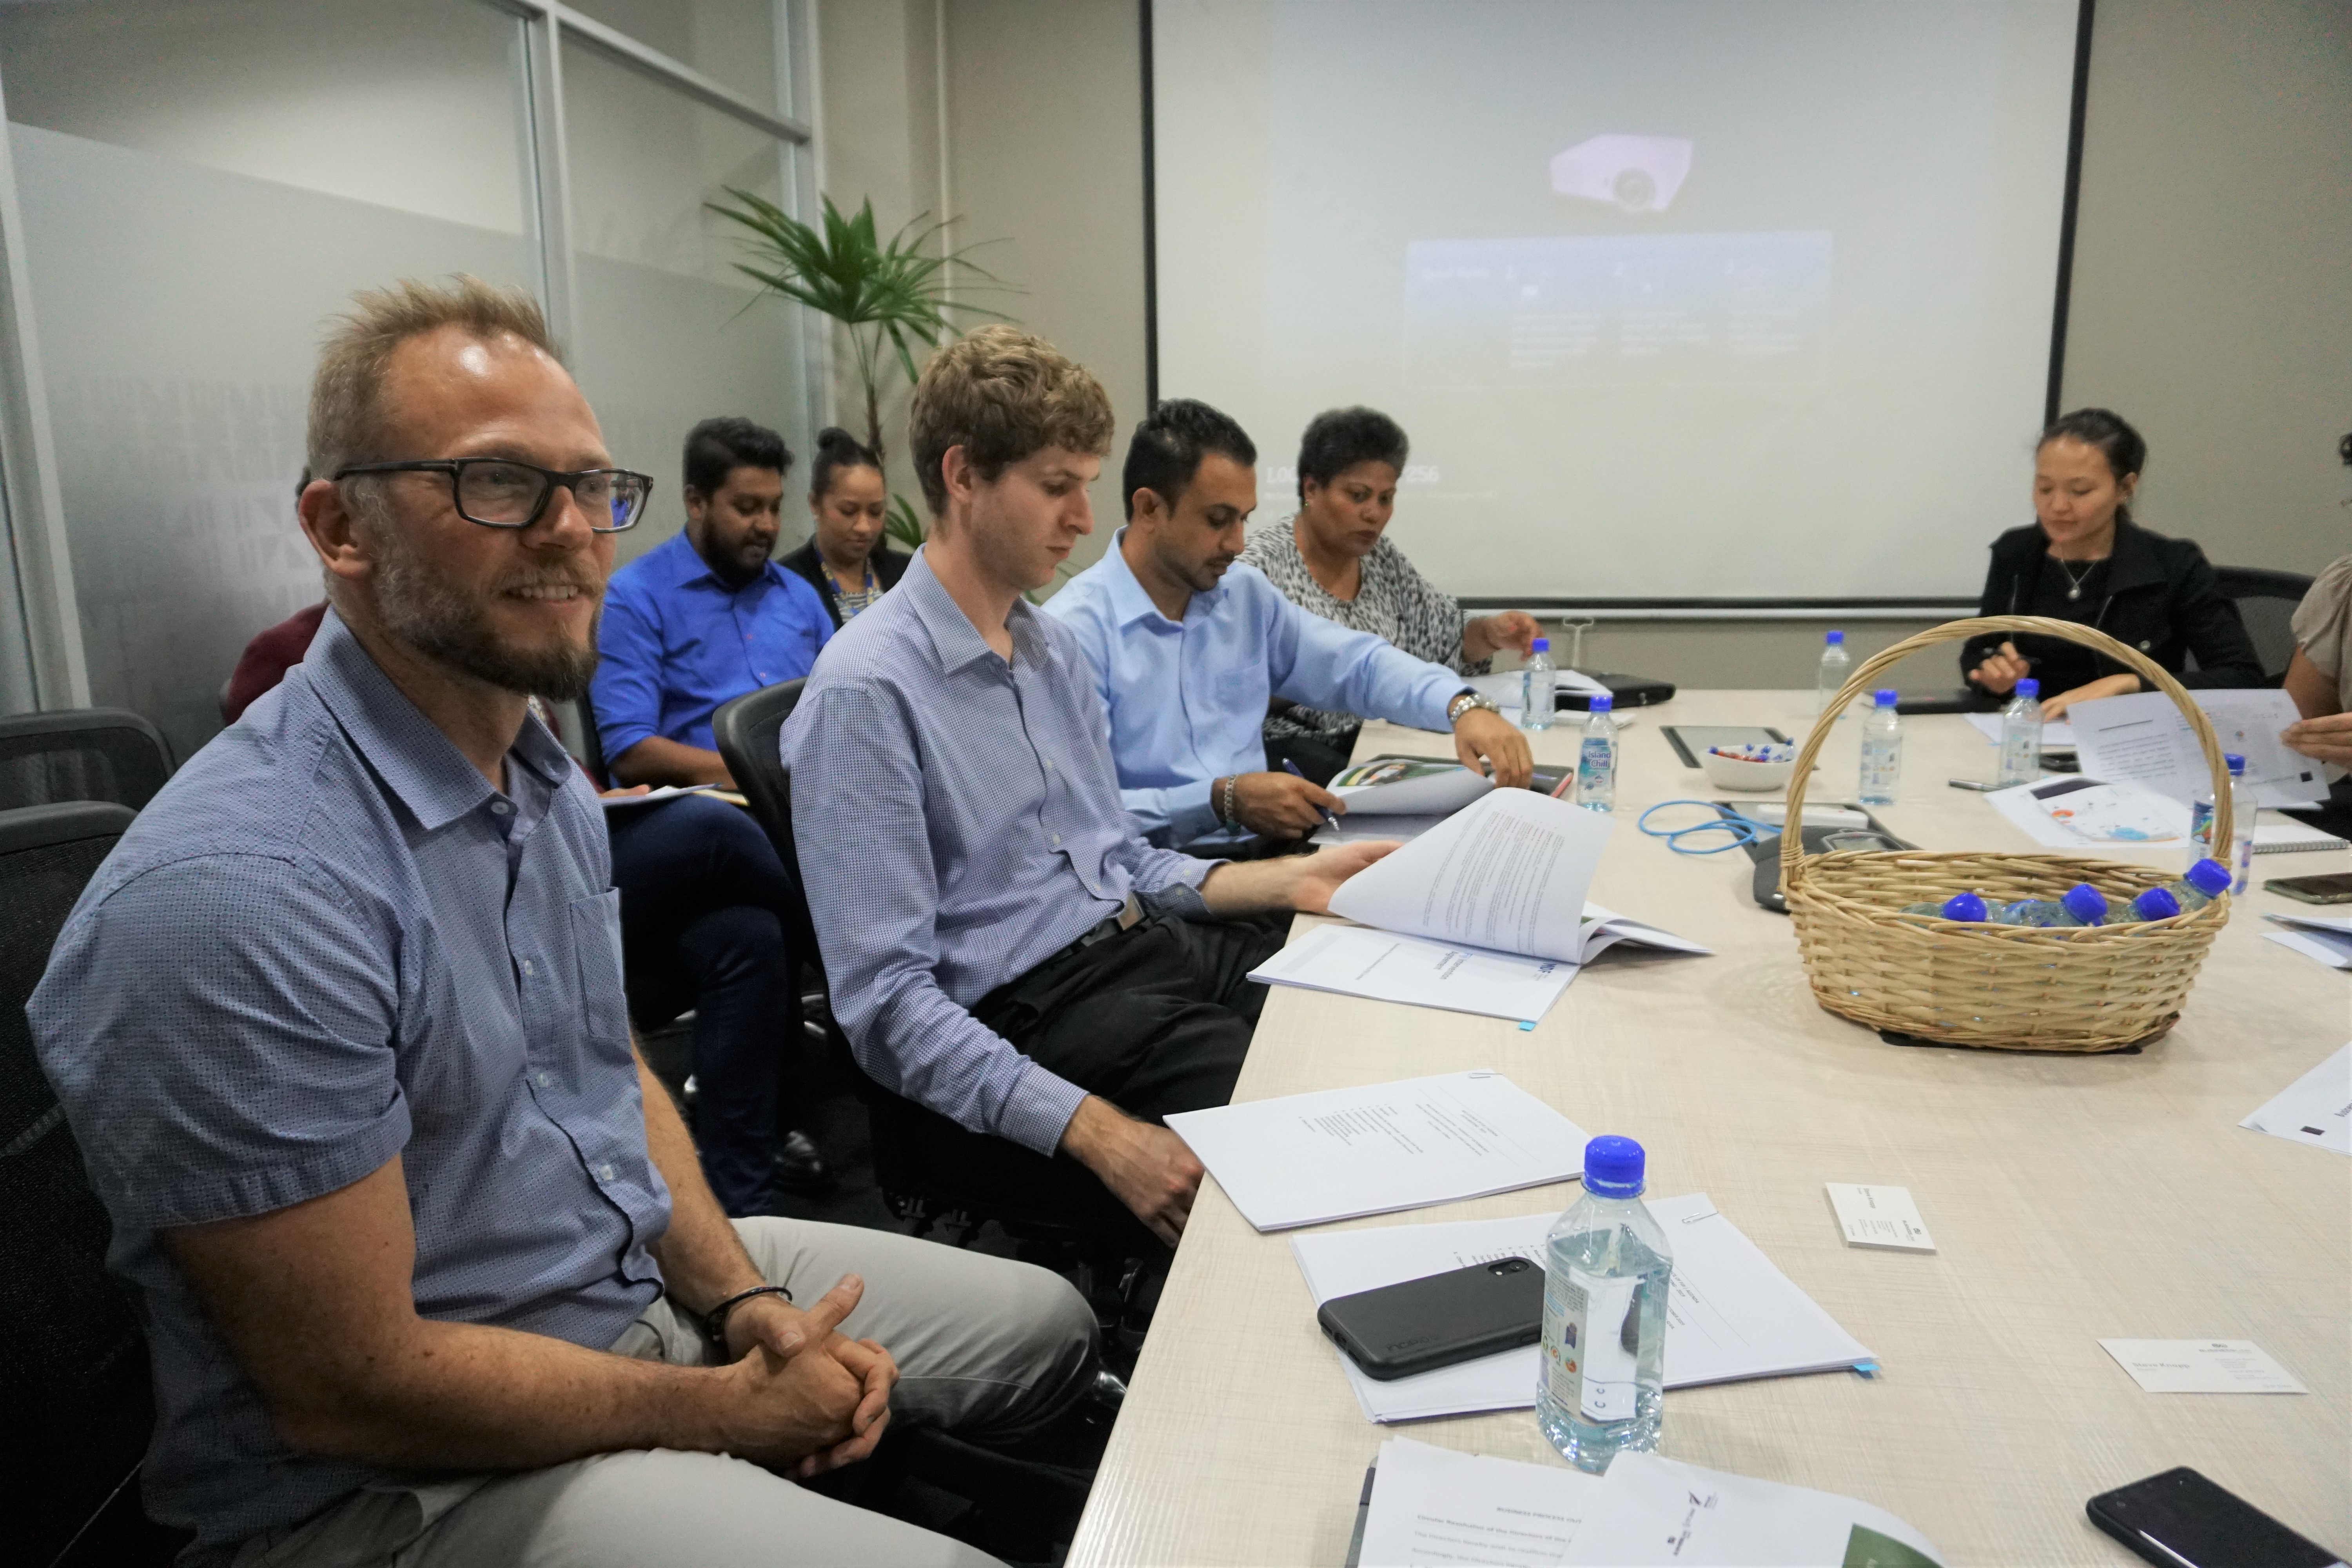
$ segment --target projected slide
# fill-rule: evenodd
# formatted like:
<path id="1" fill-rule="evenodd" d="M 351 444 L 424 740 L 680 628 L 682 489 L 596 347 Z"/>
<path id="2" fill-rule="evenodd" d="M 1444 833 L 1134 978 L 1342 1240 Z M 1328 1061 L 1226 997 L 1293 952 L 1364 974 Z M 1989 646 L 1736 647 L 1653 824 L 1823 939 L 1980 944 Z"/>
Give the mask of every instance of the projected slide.
<path id="1" fill-rule="evenodd" d="M 2073 0 L 1954 0 L 1933 5 L 1837 0 L 1156 0 L 1154 14 L 1157 318 L 1161 393 L 1207 397 L 1244 420 L 1262 449 L 1260 520 L 1294 509 L 1289 471 L 1304 423 L 1322 408 L 1365 402 L 1395 415 L 1414 443 L 1391 534 L 1435 582 L 1458 594 L 1548 598 L 1890 598 L 1973 595 L 1991 537 L 2030 518 L 2030 452 L 2046 391 L 2076 12 Z"/>

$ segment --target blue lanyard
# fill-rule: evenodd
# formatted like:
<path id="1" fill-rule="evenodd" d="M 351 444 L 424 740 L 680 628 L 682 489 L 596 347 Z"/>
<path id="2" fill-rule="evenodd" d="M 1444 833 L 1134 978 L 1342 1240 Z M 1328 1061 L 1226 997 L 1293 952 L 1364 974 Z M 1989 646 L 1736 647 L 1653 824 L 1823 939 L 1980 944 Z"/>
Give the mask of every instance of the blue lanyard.
<path id="1" fill-rule="evenodd" d="M 1710 855 L 1742 847 L 1780 835 L 1781 827 L 1738 814 L 1724 815 L 1714 803 L 1691 798 L 1658 803 L 1642 813 L 1636 826 L 1644 835 L 1665 839 L 1669 847 L 1677 853 L 1690 855 Z M 1680 806 L 1697 806 L 1709 813 L 1706 820 L 1678 828 L 1651 827 L 1649 819 L 1659 811 Z M 1725 835 L 1724 842 L 1704 846 L 1683 843 L 1687 837 L 1716 832 Z"/>

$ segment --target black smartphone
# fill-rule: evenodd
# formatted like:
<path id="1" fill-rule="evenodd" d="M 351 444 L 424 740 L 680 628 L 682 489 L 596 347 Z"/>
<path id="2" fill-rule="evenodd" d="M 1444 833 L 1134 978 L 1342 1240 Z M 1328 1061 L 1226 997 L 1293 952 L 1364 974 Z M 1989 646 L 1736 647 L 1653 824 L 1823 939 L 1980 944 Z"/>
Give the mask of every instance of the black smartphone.
<path id="1" fill-rule="evenodd" d="M 2352 872 L 2265 879 L 2264 890 L 2312 904 L 2334 904 L 2352 902 Z"/>
<path id="2" fill-rule="evenodd" d="M 2085 1509 L 2094 1523 L 2147 1561 L 2170 1568 L 2339 1568 L 2339 1556 L 2314 1543 L 2190 1468 L 2181 1467 L 2090 1499 Z"/>
<path id="3" fill-rule="evenodd" d="M 1368 1375 L 1383 1382 L 1536 1342 L 1540 1339 L 1544 1271 L 1527 1258 L 1510 1257 L 1327 1300 L 1317 1312 L 1323 1331 Z"/>

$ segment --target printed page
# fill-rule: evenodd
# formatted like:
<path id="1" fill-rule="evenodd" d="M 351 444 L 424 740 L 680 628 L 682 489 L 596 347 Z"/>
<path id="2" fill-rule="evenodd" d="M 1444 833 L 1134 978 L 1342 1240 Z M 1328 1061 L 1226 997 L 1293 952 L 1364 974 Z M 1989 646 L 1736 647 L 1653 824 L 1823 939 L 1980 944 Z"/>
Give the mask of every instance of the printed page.
<path id="1" fill-rule="evenodd" d="M 2082 772 L 2111 782 L 2137 782 L 2188 805 L 2211 787 L 2211 774 L 2188 720 L 2165 693 L 2146 692 L 2087 701 L 2073 709 Z M 2190 693 L 2213 727 L 2221 750 L 2246 757 L 2246 774 L 2260 805 L 2273 807 L 2317 802 L 2327 795 L 2323 765 L 2287 748 L 2278 735 L 2300 717 L 2287 693 L 2273 689 L 2200 690 Z"/>
<path id="2" fill-rule="evenodd" d="M 1330 911 L 1379 929 L 1506 952 L 1578 963 L 1581 945 L 1580 919 L 1587 889 L 1611 832 L 1611 817 L 1526 790 L 1495 790 L 1341 885 Z"/>
<path id="3" fill-rule="evenodd" d="M 1360 764 L 1344 771 L 1334 779 L 1330 792 L 1347 802 L 1347 815 L 1447 815 L 1494 791 L 1495 785 L 1486 776 L 1457 764 L 1439 764 L 1393 758 Z"/>
<path id="4" fill-rule="evenodd" d="M 1580 1173 L 1587 1135 L 1568 1119 L 1496 1073 L 1482 1070 L 1329 1090 L 1170 1115 L 1166 1124 L 1180 1134 L 1255 1227 L 1262 1231 L 1419 1206 L 1576 1178 Z"/>
<path id="5" fill-rule="evenodd" d="M 2087 774 L 2079 778 L 2054 778 L 1986 793 L 1983 801 L 1998 815 L 2018 827 L 2039 845 L 2079 854 L 2117 854 L 2144 860 L 2152 846 L 2178 854 L 2188 845 L 2189 812 L 2177 800 L 2143 784 L 2115 784 Z"/>
<path id="6" fill-rule="evenodd" d="M 1710 955 L 1713 950 L 1655 927 L 1619 914 L 1601 906 L 1588 902 L 1582 911 L 1582 925 L 1580 947 L 1581 963 L 1589 963 L 1605 949 L 1622 941 L 1672 952 Z"/>
<path id="7" fill-rule="evenodd" d="M 1620 1454 L 1612 1460 L 1601 1488 L 1575 1531 L 1565 1563 L 1619 1568 L 1706 1564 L 1710 1568 L 1823 1568 L 1827 1565 L 1868 1563 L 1874 1568 L 1941 1568 L 1938 1551 L 1912 1527 L 1885 1511 L 1850 1498 L 1710 1470 L 1651 1454 Z"/>
<path id="8" fill-rule="evenodd" d="M 2071 750 L 2076 748 L 2077 741 L 2074 723 L 2062 718 L 2056 721 L 2045 721 L 2042 730 L 2042 745 L 2044 750 Z M 1972 712 L 1962 716 L 1989 742 L 1999 746 L 2002 734 L 2002 718 L 1999 713 Z"/>
<path id="9" fill-rule="evenodd" d="M 2352 1156 L 2352 1044 L 2347 1044 L 2241 1122 L 2242 1127 Z"/>
<path id="10" fill-rule="evenodd" d="M 1577 965 L 1549 960 L 1526 958 L 1358 927 L 1324 925 L 1282 949 L 1247 976 L 1250 980 L 1519 1021 L 1539 1020 L 1577 973 Z"/>
<path id="11" fill-rule="evenodd" d="M 1428 1446 L 1410 1439 L 1391 1438 L 1381 1446 L 1359 1561 L 1363 1568 L 1402 1568 L 1472 1563 L 1538 1568 L 1562 1563 L 1585 1513 L 1597 1500 L 1605 1480 L 1564 1466 L 1534 1465 Z"/>

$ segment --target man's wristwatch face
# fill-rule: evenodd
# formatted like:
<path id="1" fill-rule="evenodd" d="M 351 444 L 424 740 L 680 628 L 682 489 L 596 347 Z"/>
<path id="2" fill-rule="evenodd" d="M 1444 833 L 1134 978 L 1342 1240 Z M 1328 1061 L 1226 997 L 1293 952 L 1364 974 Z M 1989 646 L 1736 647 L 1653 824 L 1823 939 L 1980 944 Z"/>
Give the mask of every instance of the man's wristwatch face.
<path id="1" fill-rule="evenodd" d="M 1463 716 L 1471 710 L 1480 709 L 1499 714 L 1502 710 L 1497 703 L 1482 694 L 1466 690 L 1457 696 L 1449 706 L 1448 715 L 1450 723 L 1458 723 Z"/>

